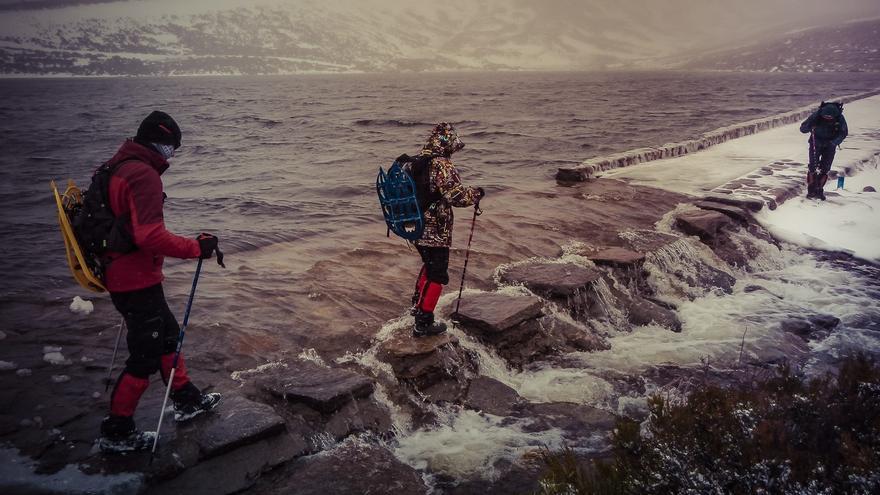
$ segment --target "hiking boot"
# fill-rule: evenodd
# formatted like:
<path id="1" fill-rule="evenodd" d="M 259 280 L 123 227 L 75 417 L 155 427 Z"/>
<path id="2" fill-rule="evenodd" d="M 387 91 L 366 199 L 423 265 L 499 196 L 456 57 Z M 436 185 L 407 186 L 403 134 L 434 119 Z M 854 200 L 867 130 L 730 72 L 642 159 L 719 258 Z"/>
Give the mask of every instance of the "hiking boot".
<path id="1" fill-rule="evenodd" d="M 102 452 L 110 454 L 132 452 L 149 449 L 155 440 L 155 432 L 144 432 L 138 431 L 132 418 L 128 417 L 109 415 L 102 420 L 101 429 L 101 436 L 98 441 L 98 446 Z"/>
<path id="2" fill-rule="evenodd" d="M 824 193 L 824 190 L 820 189 L 818 190 L 817 190 L 815 195 L 814 197 L 822 201 L 826 201 L 826 197 Z"/>
<path id="3" fill-rule="evenodd" d="M 415 326 L 413 330 L 413 337 L 420 337 L 438 335 L 444 333 L 447 329 L 446 324 L 434 321 L 434 314 L 425 312 L 419 309 L 415 315 Z"/>
<path id="4" fill-rule="evenodd" d="M 188 421 L 198 416 L 215 408 L 221 400 L 222 396 L 218 393 L 214 393 L 202 394 L 198 388 L 189 381 L 182 388 L 171 393 L 171 398 L 173 402 L 174 416 L 175 421 L 180 422 Z"/>

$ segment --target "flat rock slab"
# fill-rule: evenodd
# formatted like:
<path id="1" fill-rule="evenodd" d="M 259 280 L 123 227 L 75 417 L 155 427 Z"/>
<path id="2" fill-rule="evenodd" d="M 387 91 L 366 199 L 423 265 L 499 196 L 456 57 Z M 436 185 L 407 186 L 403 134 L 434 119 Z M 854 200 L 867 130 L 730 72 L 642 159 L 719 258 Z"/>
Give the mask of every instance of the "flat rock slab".
<path id="1" fill-rule="evenodd" d="M 419 494 L 428 493 L 428 489 L 425 485 L 419 472 L 396 458 L 389 450 L 379 446 L 348 443 L 330 451 L 298 460 L 286 469 L 293 484 L 287 488 L 269 492 L 273 494 L 321 495 L 330 494 L 372 494 L 376 495 Z"/>
<path id="2" fill-rule="evenodd" d="M 640 265 L 645 259 L 645 255 L 641 253 L 623 248 L 617 247 L 609 247 L 601 250 L 586 257 L 598 265 L 602 266 L 623 267 L 630 267 Z"/>
<path id="3" fill-rule="evenodd" d="M 618 233 L 618 237 L 627 244 L 631 250 L 641 253 L 648 253 L 656 251 L 680 239 L 680 236 L 668 234 L 651 230 L 631 230 Z"/>
<path id="4" fill-rule="evenodd" d="M 339 409 L 347 403 L 357 398 L 368 397 L 374 391 L 374 384 L 372 379 L 348 370 L 336 368 L 328 368 L 309 362 L 300 362 L 295 364 L 289 364 L 287 369 L 276 375 L 267 378 L 261 381 L 261 388 L 275 396 L 283 398 L 291 402 L 303 403 L 314 409 L 324 413 L 331 413 Z"/>
<path id="5" fill-rule="evenodd" d="M 749 222 L 751 218 L 749 211 L 739 207 L 711 201 L 699 201 L 694 204 L 699 208 L 706 210 L 716 211 L 724 214 L 740 222 L 745 223 Z"/>
<path id="6" fill-rule="evenodd" d="M 434 336 L 414 337 L 408 332 L 400 332 L 384 342 L 380 346 L 379 355 L 388 358 L 401 358 L 431 354 L 441 348 L 449 345 L 458 343 L 458 338 L 448 333 L 445 333 Z"/>
<path id="7" fill-rule="evenodd" d="M 517 405 L 522 403 L 523 400 L 514 389 L 495 379 L 483 376 L 480 376 L 471 381 L 465 399 L 465 403 L 466 407 L 476 410 L 499 416 L 510 416 Z"/>
<path id="8" fill-rule="evenodd" d="M 713 194 L 705 197 L 704 199 L 708 201 L 726 204 L 746 209 L 753 212 L 757 212 L 762 210 L 764 206 L 764 202 L 758 199 L 741 197 L 729 194 Z"/>
<path id="9" fill-rule="evenodd" d="M 728 216 L 716 211 L 700 210 L 698 211 L 690 211 L 679 214 L 676 218 L 676 226 L 686 234 L 699 236 L 702 240 L 710 240 L 714 239 L 720 229 L 731 222 Z"/>
<path id="10" fill-rule="evenodd" d="M 193 438 L 198 445 L 201 459 L 214 457 L 278 434 L 285 430 L 285 422 L 269 405 L 252 401 L 240 396 L 226 396 L 211 416 L 207 416 L 204 422 L 196 422 L 190 427 L 193 431 Z"/>
<path id="11" fill-rule="evenodd" d="M 522 284 L 534 292 L 553 297 L 568 297 L 588 287 L 601 277 L 601 273 L 597 270 L 572 263 L 537 262 L 518 265 L 510 268 L 502 274 L 501 279 L 506 283 Z"/>
<path id="12" fill-rule="evenodd" d="M 525 321 L 537 318 L 542 315 L 543 301 L 535 296 L 517 296 L 507 295 L 495 292 L 468 294 L 463 297 L 457 317 L 462 324 L 492 333 L 502 332 Z"/>

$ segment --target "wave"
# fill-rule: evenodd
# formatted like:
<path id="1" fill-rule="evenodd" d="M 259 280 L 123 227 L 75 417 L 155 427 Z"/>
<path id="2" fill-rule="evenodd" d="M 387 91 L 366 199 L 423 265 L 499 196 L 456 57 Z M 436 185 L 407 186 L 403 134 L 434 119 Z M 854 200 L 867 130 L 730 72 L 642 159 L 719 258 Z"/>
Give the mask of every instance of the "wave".
<path id="1" fill-rule="evenodd" d="M 354 124 L 360 126 L 374 126 L 397 127 L 411 127 L 424 126 L 426 127 L 434 125 L 432 123 L 422 122 L 417 122 L 393 119 L 361 119 L 354 121 Z"/>

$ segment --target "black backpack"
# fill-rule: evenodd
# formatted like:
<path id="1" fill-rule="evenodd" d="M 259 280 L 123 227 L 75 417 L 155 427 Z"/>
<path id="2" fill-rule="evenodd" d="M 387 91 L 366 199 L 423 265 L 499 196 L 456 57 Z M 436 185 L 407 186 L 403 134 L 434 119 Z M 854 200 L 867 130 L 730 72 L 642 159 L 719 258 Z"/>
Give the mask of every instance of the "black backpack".
<path id="1" fill-rule="evenodd" d="M 93 173 L 90 186 L 83 194 L 82 205 L 71 216 L 71 225 L 80 247 L 88 258 L 90 266 L 95 264 L 103 277 L 102 265 L 108 252 L 127 253 L 137 249 L 132 238 L 130 222 L 128 217 L 119 218 L 114 215 L 110 205 L 109 196 L 110 179 L 118 167 L 130 160 L 124 160 L 117 162 L 106 162 Z"/>
<path id="2" fill-rule="evenodd" d="M 820 113 L 827 108 L 828 112 L 835 115 L 834 119 L 829 121 L 824 119 L 820 116 L 816 119 L 814 134 L 816 139 L 820 141 L 831 141 L 835 139 L 839 136 L 841 126 L 839 116 L 842 115 L 843 104 L 836 102 L 823 102 L 820 105 L 818 112 Z"/>
<path id="3" fill-rule="evenodd" d="M 430 187 L 431 181 L 431 164 L 435 156 L 421 154 L 414 157 L 406 157 L 403 167 L 404 171 L 411 176 L 416 186 L 416 194 L 421 212 L 425 212 L 434 203 L 443 197 L 438 191 L 432 192 Z"/>

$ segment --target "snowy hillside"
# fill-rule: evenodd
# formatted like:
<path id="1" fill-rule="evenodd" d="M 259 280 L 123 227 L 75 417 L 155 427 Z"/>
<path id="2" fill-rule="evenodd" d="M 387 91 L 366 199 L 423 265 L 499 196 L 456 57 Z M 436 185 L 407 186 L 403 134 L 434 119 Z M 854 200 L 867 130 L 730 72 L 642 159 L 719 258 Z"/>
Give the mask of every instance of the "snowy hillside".
<path id="1" fill-rule="evenodd" d="M 783 26 L 767 19 L 785 18 L 789 30 L 798 22 L 791 16 L 775 16 L 773 9 L 727 9 L 721 0 L 698 2 L 679 0 L 613 3 L 601 0 L 487 0 L 483 1 L 449 0 L 439 4 L 425 0 L 189 0 L 111 1 L 54 3 L 70 7 L 44 8 L 49 2 L 30 2 L 41 7 L 20 7 L 28 2 L 0 2 L 0 74 L 176 74 L 231 73 L 265 74 L 314 71 L 329 72 L 419 70 L 560 69 L 568 70 L 666 66 L 669 57 L 737 44 L 776 32 Z"/>
<path id="2" fill-rule="evenodd" d="M 685 67 L 730 70 L 780 71 L 791 72 L 862 71 L 880 71 L 880 18 L 866 21 L 849 23 L 836 27 L 818 28 L 789 33 L 772 41 L 710 54 L 689 62 Z"/>

